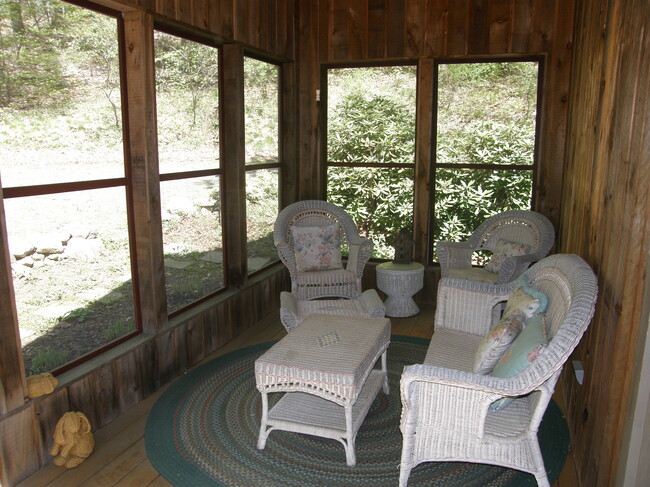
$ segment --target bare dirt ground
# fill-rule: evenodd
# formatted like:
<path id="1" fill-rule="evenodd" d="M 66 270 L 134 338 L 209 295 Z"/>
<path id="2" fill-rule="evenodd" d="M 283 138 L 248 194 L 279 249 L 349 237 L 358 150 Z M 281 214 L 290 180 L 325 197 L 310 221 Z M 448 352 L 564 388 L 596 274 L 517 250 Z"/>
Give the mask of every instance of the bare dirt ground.
<path id="1" fill-rule="evenodd" d="M 13 257 L 15 293 L 27 372 L 34 373 L 52 369 L 56 361 L 64 363 L 94 350 L 134 329 L 135 323 L 126 213 L 126 195 L 123 187 L 87 191 L 71 192 L 52 195 L 5 199 L 5 209 L 11 253 L 30 242 L 34 249 L 26 258 Z M 177 309 L 203 295 L 213 292 L 223 285 L 222 264 L 219 258 L 221 243 L 220 221 L 208 205 L 215 184 L 204 180 L 191 180 L 163 185 L 163 197 L 171 206 L 163 209 L 166 252 L 169 310 Z M 24 151 L 0 154 L 2 183 L 6 187 L 93 178 L 120 177 L 121 164 L 105 162 L 98 171 L 96 160 L 83 155 L 62 151 Z M 95 251 L 87 255 L 69 253 L 67 243 L 71 237 L 97 243 Z M 51 251 L 52 241 L 59 241 L 62 249 Z M 110 154 L 96 156 L 110 162 Z M 44 164 L 48 173 L 45 178 L 42 173 Z"/>

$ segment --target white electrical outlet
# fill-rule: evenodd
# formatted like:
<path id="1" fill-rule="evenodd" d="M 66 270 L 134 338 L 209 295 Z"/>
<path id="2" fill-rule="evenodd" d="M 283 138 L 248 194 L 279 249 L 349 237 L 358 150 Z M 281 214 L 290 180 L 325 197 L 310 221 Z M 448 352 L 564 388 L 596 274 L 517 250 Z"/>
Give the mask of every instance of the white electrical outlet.
<path id="1" fill-rule="evenodd" d="M 575 373 L 576 378 L 578 383 L 582 385 L 584 381 L 584 370 L 583 365 L 581 361 L 575 360 L 577 361 L 573 361 L 573 366 Z"/>

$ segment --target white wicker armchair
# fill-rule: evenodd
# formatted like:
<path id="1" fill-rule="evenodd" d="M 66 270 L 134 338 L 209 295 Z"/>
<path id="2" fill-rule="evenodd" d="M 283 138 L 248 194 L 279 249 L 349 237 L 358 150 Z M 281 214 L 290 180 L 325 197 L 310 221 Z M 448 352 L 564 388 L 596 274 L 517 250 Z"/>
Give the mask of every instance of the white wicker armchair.
<path id="1" fill-rule="evenodd" d="M 280 212 L 276 220 L 274 230 L 274 241 L 280 258 L 289 270 L 292 286 L 291 292 L 297 300 L 308 300 L 326 297 L 357 298 L 361 295 L 362 289 L 361 282 L 365 266 L 372 255 L 373 243 L 370 239 L 360 237 L 356 226 L 351 217 L 341 208 L 329 202 L 318 200 L 304 200 L 289 205 Z M 297 265 L 292 235 L 292 227 L 314 227 L 330 225 L 335 223 L 339 225 L 342 246 L 347 246 L 348 252 L 347 260 L 341 269 L 310 271 L 301 271 Z"/>
<path id="2" fill-rule="evenodd" d="M 401 382 L 403 448 L 400 469 L 400 486 L 406 486 L 411 470 L 420 463 L 432 461 L 459 461 L 499 465 L 533 474 L 539 486 L 549 485 L 537 436 L 538 427 L 552 395 L 563 366 L 583 335 L 593 315 L 597 294 L 596 278 L 587 264 L 577 255 L 558 254 L 543 259 L 525 273 L 530 285 L 548 295 L 548 305 L 545 315 L 549 339 L 548 346 L 528 367 L 515 376 L 503 378 L 473 373 L 474 351 L 492 323 L 491 311 L 496 303 L 506 299 L 515 286 L 514 282 L 501 286 L 456 279 L 442 278 L 439 288 L 434 334 L 424 363 L 405 367 Z M 495 412 L 489 409 L 492 402 L 505 396 L 517 397 L 510 405 Z"/>
<path id="3" fill-rule="evenodd" d="M 536 212 L 524 210 L 511 210 L 491 216 L 476 229 L 467 241 L 461 242 L 437 242 L 436 247 L 442 277 L 450 277 L 503 284 L 517 279 L 530 265 L 546 256 L 554 245 L 555 233 L 552 223 L 544 216 Z M 487 250 L 494 252 L 500 239 L 516 242 L 530 246 L 530 250 L 524 255 L 507 257 L 500 266 L 498 274 L 479 267 L 472 267 L 472 254 L 479 250 Z"/>

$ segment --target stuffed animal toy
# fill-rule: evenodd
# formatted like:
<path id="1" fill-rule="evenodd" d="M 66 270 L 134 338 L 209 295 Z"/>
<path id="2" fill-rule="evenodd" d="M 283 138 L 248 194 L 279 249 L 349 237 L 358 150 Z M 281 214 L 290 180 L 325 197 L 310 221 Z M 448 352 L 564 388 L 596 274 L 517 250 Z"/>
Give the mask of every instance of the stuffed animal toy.
<path id="1" fill-rule="evenodd" d="M 77 412 L 67 412 L 61 417 L 56 426 L 54 436 L 54 444 L 51 449 L 50 454 L 56 457 L 53 463 L 58 466 L 64 466 L 67 468 L 74 468 L 84 461 L 91 453 L 94 447 L 94 440 L 91 430 L 90 424 L 87 418 L 83 413 Z"/>
<path id="2" fill-rule="evenodd" d="M 56 378 L 49 373 L 43 373 L 38 375 L 30 376 L 26 378 L 29 398 L 35 398 L 53 392 L 58 382 Z"/>

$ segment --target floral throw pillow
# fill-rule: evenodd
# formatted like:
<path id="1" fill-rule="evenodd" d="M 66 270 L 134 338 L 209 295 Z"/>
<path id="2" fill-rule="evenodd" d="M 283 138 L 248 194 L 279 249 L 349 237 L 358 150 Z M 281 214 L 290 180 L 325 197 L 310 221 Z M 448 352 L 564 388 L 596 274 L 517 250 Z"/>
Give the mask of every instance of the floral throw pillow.
<path id="1" fill-rule="evenodd" d="M 519 334 L 510 347 L 498 361 L 491 373 L 492 376 L 503 378 L 511 377 L 516 375 L 523 371 L 543 352 L 547 345 L 546 326 L 545 328 L 544 314 L 539 314 L 532 318 L 521 333 Z M 493 402 L 490 406 L 490 410 L 497 411 L 504 408 L 510 404 L 515 398 L 505 397 Z"/>
<path id="2" fill-rule="evenodd" d="M 340 228 L 338 223 L 334 223 L 329 225 L 313 227 L 305 227 L 295 226 L 291 227 L 295 257 L 298 271 L 305 272 L 342 269 L 342 265 L 340 248 L 341 244 Z"/>
<path id="3" fill-rule="evenodd" d="M 527 254 L 531 249 L 530 245 L 501 239 L 498 239 L 495 249 L 489 261 L 485 266 L 485 270 L 495 273 L 499 273 L 501 266 L 507 257 L 518 256 Z"/>
<path id="4" fill-rule="evenodd" d="M 546 310 L 548 299 L 545 294 L 529 286 L 526 276 L 522 275 L 516 282 L 516 286 L 508 300 L 501 320 L 484 336 L 475 353 L 474 362 L 474 373 L 485 374 L 490 373 L 501 358 L 508 350 L 521 331 L 534 316 Z"/>
<path id="5" fill-rule="evenodd" d="M 483 338 L 475 352 L 473 373 L 482 374 L 489 374 L 502 356 L 508 349 L 523 328 L 523 322 L 515 316 L 509 316 L 503 318 L 495 325 L 490 330 Z"/>

